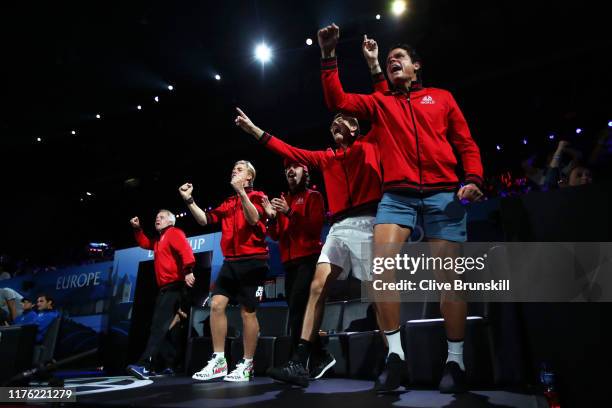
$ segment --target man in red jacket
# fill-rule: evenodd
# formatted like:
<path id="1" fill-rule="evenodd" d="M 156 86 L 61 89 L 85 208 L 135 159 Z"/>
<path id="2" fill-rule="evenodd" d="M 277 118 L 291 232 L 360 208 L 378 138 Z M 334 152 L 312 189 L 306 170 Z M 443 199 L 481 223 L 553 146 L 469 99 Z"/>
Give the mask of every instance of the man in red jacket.
<path id="1" fill-rule="evenodd" d="M 311 359 L 312 344 L 317 341 L 324 310 L 327 289 L 333 280 L 347 278 L 350 271 L 358 279 L 364 281 L 371 280 L 371 274 L 366 267 L 370 264 L 373 221 L 377 205 L 381 196 L 381 176 L 378 151 L 370 135 L 360 136 L 358 122 L 355 118 L 340 114 L 335 117 L 329 128 L 337 148 L 323 151 L 313 151 L 296 148 L 265 132 L 255 125 L 239 108 L 239 115 L 235 121 L 236 125 L 252 135 L 270 150 L 289 160 L 305 164 L 310 168 L 319 169 L 323 174 L 331 216 L 332 225 L 320 255 L 311 287 L 298 346 L 290 361 L 284 366 L 271 369 L 269 373 L 274 379 L 306 387 L 310 378 L 319 378 L 336 363 L 332 355 L 325 351 Z"/>
<path id="2" fill-rule="evenodd" d="M 174 226 L 176 218 L 169 210 L 159 210 L 155 220 L 155 228 L 158 234 L 155 238 L 151 239 L 145 235 L 141 228 L 138 216 L 130 220 L 138 245 L 144 249 L 153 250 L 155 275 L 159 290 L 152 319 L 151 330 L 145 350 L 136 364 L 128 366 L 127 371 L 140 379 L 147 379 L 155 373 L 151 364 L 153 359 L 158 359 L 160 350 L 164 342 L 168 341 L 167 337 L 170 326 L 180 307 L 182 290 L 185 284 L 191 288 L 195 281 L 193 270 L 195 263 L 193 252 L 182 230 Z M 174 370 L 178 361 L 163 361 L 167 369 Z"/>
<path id="3" fill-rule="evenodd" d="M 392 48 L 387 57 L 387 75 L 393 87 L 392 91 L 367 95 L 345 93 L 339 80 L 335 50 L 339 36 L 339 28 L 334 24 L 318 31 L 318 39 L 322 54 L 322 69 L 321 74 L 325 100 L 329 109 L 371 120 L 373 133 L 377 136 L 384 176 L 383 185 L 384 195 L 378 207 L 374 232 L 375 257 L 394 257 L 397 246 L 408 239 L 417 221 L 421 217 L 426 239 L 436 242 L 437 256 L 457 256 L 457 243 L 466 241 L 466 213 L 459 200 L 475 201 L 481 197 L 482 169 L 479 150 L 472 138 L 465 119 L 450 92 L 435 88 L 423 88 L 420 82 L 421 62 L 411 46 L 401 45 Z M 466 389 L 462 354 L 467 306 L 465 302 L 454 298 L 452 293 L 442 293 L 441 304 L 448 339 L 449 353 L 440 386 L 442 392 L 460 392 Z M 378 302 L 377 308 L 389 345 L 389 353 L 385 370 L 377 380 L 375 389 L 380 392 L 393 391 L 406 381 L 407 368 L 400 340 L 399 323 L 400 308 L 398 302 Z M 460 155 L 465 175 L 463 185 L 455 193 L 460 183 L 455 171 L 457 160 L 453 148 Z M 377 58 L 369 61 L 371 70 L 380 70 Z M 367 48 L 377 49 L 376 42 L 364 38 Z"/>
<path id="4" fill-rule="evenodd" d="M 268 217 L 268 235 L 279 243 L 281 258 L 285 272 L 285 293 L 289 308 L 289 324 L 293 350 L 296 350 L 301 336 L 302 324 L 308 299 L 310 285 L 314 276 L 316 265 L 322 248 L 321 235 L 325 214 L 323 197 L 319 192 L 308 188 L 310 178 L 308 165 L 292 160 L 285 159 L 285 174 L 289 188 L 289 192 L 279 198 L 272 199 L 271 203 L 264 197 L 264 209 Z"/>
<path id="5" fill-rule="evenodd" d="M 225 258 L 211 294 L 211 329 L 213 341 L 213 355 L 204 368 L 191 377 L 196 380 L 205 381 L 223 377 L 225 381 L 239 382 L 253 379 L 253 362 L 259 331 L 256 310 L 263 291 L 263 284 L 268 271 L 268 249 L 265 241 L 266 229 L 262 202 L 265 195 L 261 192 L 252 190 L 256 172 L 250 162 L 242 160 L 235 163 L 231 177 L 231 184 L 235 193 L 212 211 L 205 211 L 198 207 L 193 198 L 193 184 L 187 183 L 179 188 L 179 192 L 199 225 L 221 224 L 221 248 Z M 243 323 L 244 358 L 240 360 L 233 371 L 228 374 L 227 361 L 224 354 L 227 331 L 227 320 L 225 311 L 230 298 L 240 304 Z"/>

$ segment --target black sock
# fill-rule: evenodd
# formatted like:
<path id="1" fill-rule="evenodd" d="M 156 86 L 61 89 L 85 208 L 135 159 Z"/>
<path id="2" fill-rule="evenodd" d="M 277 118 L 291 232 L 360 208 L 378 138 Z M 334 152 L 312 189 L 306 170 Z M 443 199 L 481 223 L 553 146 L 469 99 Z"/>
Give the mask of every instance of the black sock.
<path id="1" fill-rule="evenodd" d="M 311 352 L 312 344 L 311 342 L 300 338 L 292 360 L 299 362 L 306 367 L 309 356 Z"/>

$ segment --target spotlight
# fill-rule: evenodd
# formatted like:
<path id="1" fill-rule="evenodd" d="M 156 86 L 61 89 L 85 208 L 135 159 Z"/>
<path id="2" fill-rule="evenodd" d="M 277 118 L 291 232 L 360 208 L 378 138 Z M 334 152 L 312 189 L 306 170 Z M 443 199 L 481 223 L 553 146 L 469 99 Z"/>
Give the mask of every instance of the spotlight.
<path id="1" fill-rule="evenodd" d="M 36 140 L 37 142 L 41 142 L 43 140 L 39 137 L 37 137 Z"/>
<path id="2" fill-rule="evenodd" d="M 96 118 L 99 119 L 101 119 L 101 115 L 100 114 L 96 114 Z"/>
<path id="3" fill-rule="evenodd" d="M 306 41 L 306 45 L 310 46 L 311 45 L 313 44 L 313 40 L 311 38 L 307 38 Z"/>
<path id="4" fill-rule="evenodd" d="M 174 88 L 172 85 L 168 85 L 168 90 L 172 91 Z"/>
<path id="5" fill-rule="evenodd" d="M 262 64 L 269 61 L 271 58 L 272 53 L 270 48 L 264 43 L 260 43 L 255 49 L 255 58 L 259 60 Z"/>
<path id="6" fill-rule="evenodd" d="M 381 19 L 381 15 L 379 14 L 378 14 L 375 16 L 376 20 L 380 20 Z"/>
<path id="7" fill-rule="evenodd" d="M 609 121 L 608 123 L 608 127 L 612 127 L 612 121 Z"/>
<path id="8" fill-rule="evenodd" d="M 523 139 L 523 144 L 526 145 L 528 144 L 528 142 L 526 138 Z"/>
<path id="9" fill-rule="evenodd" d="M 555 135 L 553 134 L 551 134 L 548 136 L 549 140 L 553 140 L 555 139 Z"/>
<path id="10" fill-rule="evenodd" d="M 142 106 L 141 105 L 137 105 L 137 109 L 140 110 L 142 109 Z"/>
<path id="11" fill-rule="evenodd" d="M 576 128 L 575 132 L 577 133 L 575 134 L 580 134 L 582 133 L 582 129 L 580 128 Z"/>
<path id="12" fill-rule="evenodd" d="M 71 133 L 72 135 L 76 135 L 76 131 L 74 130 L 72 130 Z"/>
<path id="13" fill-rule="evenodd" d="M 406 2 L 402 0 L 397 0 L 393 1 L 392 6 L 391 6 L 393 14 L 397 16 L 401 15 L 406 9 Z"/>
<path id="14" fill-rule="evenodd" d="M 501 146 L 500 145 L 496 145 L 496 149 L 497 151 L 501 151 Z"/>
<path id="15" fill-rule="evenodd" d="M 155 102 L 159 102 L 159 97 L 157 96 L 155 96 L 154 99 Z"/>
<path id="16" fill-rule="evenodd" d="M 221 80 L 221 76 L 218 74 L 217 73 L 214 77 L 216 81 L 217 79 L 217 81 Z"/>
<path id="17" fill-rule="evenodd" d="M 92 193 L 90 192 L 86 192 L 87 197 L 88 196 L 92 196 Z"/>

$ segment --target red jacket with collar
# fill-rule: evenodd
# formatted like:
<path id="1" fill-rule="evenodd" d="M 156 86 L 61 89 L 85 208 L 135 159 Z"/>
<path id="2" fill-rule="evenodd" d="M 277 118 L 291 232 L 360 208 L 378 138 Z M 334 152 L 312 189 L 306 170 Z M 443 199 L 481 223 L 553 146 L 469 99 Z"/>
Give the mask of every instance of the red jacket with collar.
<path id="1" fill-rule="evenodd" d="M 404 94 L 389 91 L 372 93 L 368 95 L 345 93 L 339 79 L 336 57 L 322 60 L 321 76 L 326 104 L 330 110 L 344 112 L 362 119 L 372 120 L 372 133 L 376 135 L 382 164 L 384 171 L 384 190 L 441 191 L 451 191 L 456 189 L 459 180 L 455 172 L 457 159 L 453 151 L 453 146 L 461 157 L 465 175 L 465 181 L 481 186 L 483 173 L 479 149 L 473 140 L 463 115 L 450 92 L 435 88 L 419 88 L 410 92 L 410 98 Z"/>
<path id="2" fill-rule="evenodd" d="M 286 215 L 278 211 L 277 219 L 269 224 L 268 233 L 271 238 L 279 242 L 282 263 L 311 255 L 319 254 L 322 248 L 321 239 L 321 233 L 325 216 L 324 211 L 324 203 L 322 195 L 317 191 L 309 189 L 294 193 L 288 193 L 285 197 L 290 210 Z"/>
<path id="3" fill-rule="evenodd" d="M 268 249 L 265 240 L 266 232 L 265 219 L 262 204 L 262 198 L 265 196 L 263 192 L 257 191 L 247 188 L 246 190 L 250 201 L 256 208 L 259 214 L 260 219 L 256 225 L 252 226 L 248 223 L 244 215 L 241 200 L 237 194 L 228 198 L 219 206 L 211 211 L 206 212 L 207 222 L 209 224 L 221 223 L 221 229 L 222 233 L 221 242 L 221 246 L 222 252 L 226 261 L 233 261 L 245 259 L 268 259 Z"/>
<path id="4" fill-rule="evenodd" d="M 381 188 L 382 177 L 378 150 L 371 133 L 358 139 L 345 150 L 339 147 L 335 150 L 313 151 L 296 148 L 267 133 L 259 140 L 265 147 L 281 156 L 320 170 L 323 175 L 332 222 L 350 216 L 364 214 L 375 214 L 377 205 L 382 195 Z"/>
<path id="5" fill-rule="evenodd" d="M 141 229 L 135 229 L 135 237 L 139 246 L 144 249 L 153 250 L 154 256 L 154 268 L 156 276 L 156 280 L 159 287 L 178 281 L 182 281 L 186 273 L 189 273 L 195 264 L 195 260 L 192 249 L 188 242 L 184 233 L 181 229 L 171 226 L 162 231 L 155 239 L 148 238 Z"/>

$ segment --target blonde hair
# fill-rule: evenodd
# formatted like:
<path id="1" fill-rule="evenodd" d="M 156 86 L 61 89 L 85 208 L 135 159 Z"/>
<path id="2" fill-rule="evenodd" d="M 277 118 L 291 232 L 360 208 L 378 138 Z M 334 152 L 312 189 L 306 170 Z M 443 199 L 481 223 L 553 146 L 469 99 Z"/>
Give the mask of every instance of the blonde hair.
<path id="1" fill-rule="evenodd" d="M 234 164 L 234 168 L 237 165 L 241 164 L 246 166 L 248 172 L 251 174 L 252 178 L 249 184 L 251 188 L 252 187 L 254 183 L 254 181 L 256 177 L 256 171 L 254 167 L 251 163 L 251 162 L 244 160 L 239 160 Z"/>

